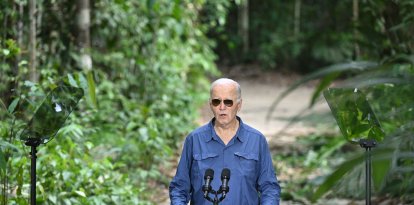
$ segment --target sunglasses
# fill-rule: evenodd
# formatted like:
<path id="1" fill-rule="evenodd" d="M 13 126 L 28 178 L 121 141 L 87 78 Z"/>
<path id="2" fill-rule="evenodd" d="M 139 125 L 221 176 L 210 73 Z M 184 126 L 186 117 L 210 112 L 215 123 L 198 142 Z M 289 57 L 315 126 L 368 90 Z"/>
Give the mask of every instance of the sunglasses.
<path id="1" fill-rule="evenodd" d="M 211 102 L 213 106 L 217 106 L 221 104 L 222 100 L 224 104 L 224 105 L 228 107 L 232 107 L 233 105 L 233 100 L 227 99 L 223 100 L 217 99 L 212 99 Z"/>

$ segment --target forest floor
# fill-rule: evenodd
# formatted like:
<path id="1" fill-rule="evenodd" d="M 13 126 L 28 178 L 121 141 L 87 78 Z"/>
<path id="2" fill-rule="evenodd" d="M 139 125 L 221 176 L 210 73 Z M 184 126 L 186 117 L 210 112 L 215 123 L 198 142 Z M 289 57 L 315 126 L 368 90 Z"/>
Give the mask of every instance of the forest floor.
<path id="1" fill-rule="evenodd" d="M 248 69 L 236 67 L 226 71 L 224 77 L 232 78 L 240 83 L 242 90 L 242 96 L 243 102 L 241 110 L 238 114 L 246 124 L 248 124 L 262 132 L 267 138 L 272 154 L 285 153 L 296 149 L 300 149 L 300 145 L 296 142 L 298 137 L 316 133 L 321 133 L 332 132 L 332 123 L 328 126 L 321 122 L 320 118 L 316 117 L 310 120 L 303 121 L 299 120 L 292 124 L 290 121 L 293 117 L 306 110 L 307 116 L 322 116 L 330 113 L 329 108 L 325 100 L 321 100 L 311 109 L 307 109 L 316 83 L 311 82 L 297 89 L 285 97 L 273 112 L 270 118 L 265 118 L 268 114 L 270 107 L 277 97 L 284 91 L 294 82 L 301 77 L 297 75 L 290 75 L 267 71 L 257 72 L 257 69 Z M 176 164 L 178 163 L 179 151 L 176 158 L 171 161 L 168 166 L 162 168 L 161 172 L 170 180 L 174 176 Z M 207 103 L 201 110 L 201 118 L 197 121 L 200 125 L 208 122 L 212 116 Z M 165 187 L 157 197 L 156 203 L 162 205 L 169 205 L 168 187 Z M 277 173 L 278 179 L 282 181 L 288 181 L 298 174 L 295 170 L 285 170 L 281 173 Z M 338 199 L 325 203 L 328 204 L 345 205 L 350 204 L 356 205 L 361 203 Z M 286 202 L 282 201 L 280 205 L 298 204 L 291 202 Z"/>

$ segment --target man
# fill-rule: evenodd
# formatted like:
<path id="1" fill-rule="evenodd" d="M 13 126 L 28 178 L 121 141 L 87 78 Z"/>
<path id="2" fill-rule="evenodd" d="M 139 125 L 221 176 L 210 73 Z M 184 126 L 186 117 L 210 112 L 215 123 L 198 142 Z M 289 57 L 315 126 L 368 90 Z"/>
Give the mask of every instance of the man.
<path id="1" fill-rule="evenodd" d="M 221 173 L 224 168 L 230 169 L 230 178 L 228 182 L 229 191 L 224 198 L 219 204 L 226 205 L 278 205 L 281 190 L 277 180 L 273 166 L 269 149 L 265 137 L 260 132 L 245 124 L 237 115 L 242 106 L 241 89 L 239 84 L 231 79 L 221 78 L 212 83 L 210 90 L 210 96 L 209 105 L 215 117 L 207 124 L 198 128 L 187 136 L 175 176 L 169 186 L 171 205 L 186 205 L 190 200 L 192 204 L 198 205 L 213 204 L 204 197 L 206 195 L 212 199 L 216 197 L 213 192 L 208 194 L 203 191 L 203 186 L 206 182 L 205 178 L 206 170 L 211 169 L 214 171 L 211 182 L 212 190 L 218 191 L 222 184 Z M 221 194 L 220 191 L 216 198 L 220 198 Z"/>

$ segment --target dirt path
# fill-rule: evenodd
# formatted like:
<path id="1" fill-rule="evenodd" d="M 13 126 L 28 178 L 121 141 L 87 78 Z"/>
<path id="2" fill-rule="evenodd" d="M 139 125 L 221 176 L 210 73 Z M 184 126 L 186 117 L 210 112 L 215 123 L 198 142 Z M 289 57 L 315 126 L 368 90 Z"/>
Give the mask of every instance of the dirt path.
<path id="1" fill-rule="evenodd" d="M 307 124 L 300 122 L 293 124 L 287 129 L 281 132 L 289 123 L 289 119 L 297 114 L 307 107 L 312 94 L 313 88 L 312 84 L 299 88 L 284 99 L 273 113 L 272 117 L 268 121 L 266 117 L 269 107 L 279 94 L 286 90 L 291 83 L 299 77 L 292 76 L 285 76 L 275 73 L 266 73 L 265 75 L 237 76 L 228 75 L 240 83 L 242 90 L 242 95 L 243 101 L 242 108 L 239 114 L 243 121 L 262 132 L 267 138 L 272 152 L 277 152 L 294 144 L 296 137 L 318 131 L 316 127 L 311 124 Z M 202 124 L 207 123 L 212 117 L 207 105 L 202 111 L 202 116 L 198 123 Z M 312 110 L 312 112 L 326 112 L 330 110 L 324 100 L 322 103 L 318 103 Z M 159 204 L 164 205 L 169 204 L 168 193 L 167 189 L 162 197 L 165 201 Z M 277 178 L 283 180 L 283 174 Z M 172 176 L 176 170 L 171 170 Z M 287 203 L 281 203 L 286 205 Z"/>

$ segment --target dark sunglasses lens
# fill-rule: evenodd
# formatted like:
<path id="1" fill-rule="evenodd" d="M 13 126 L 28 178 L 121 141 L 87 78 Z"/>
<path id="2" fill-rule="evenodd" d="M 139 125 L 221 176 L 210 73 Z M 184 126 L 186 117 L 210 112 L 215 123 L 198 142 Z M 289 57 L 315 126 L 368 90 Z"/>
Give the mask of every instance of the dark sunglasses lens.
<path id="1" fill-rule="evenodd" d="M 233 100 L 230 100 L 226 99 L 228 100 L 223 100 L 224 105 L 228 106 L 226 107 L 231 107 L 233 104 Z M 221 101 L 220 99 L 213 99 L 211 102 L 213 106 L 217 106 L 220 105 Z"/>
<path id="2" fill-rule="evenodd" d="M 233 104 L 233 100 L 224 100 L 224 104 L 228 107 L 231 107 Z"/>
<path id="3" fill-rule="evenodd" d="M 214 106 L 218 106 L 221 102 L 221 100 L 217 99 L 213 99 L 212 102 L 213 107 Z"/>

